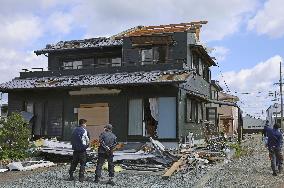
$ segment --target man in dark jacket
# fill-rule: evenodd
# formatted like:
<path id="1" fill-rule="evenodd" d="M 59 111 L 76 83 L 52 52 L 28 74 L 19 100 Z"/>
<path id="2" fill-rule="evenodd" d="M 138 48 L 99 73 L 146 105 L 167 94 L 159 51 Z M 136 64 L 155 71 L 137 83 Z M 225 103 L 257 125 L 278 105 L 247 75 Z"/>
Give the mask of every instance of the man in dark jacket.
<path id="1" fill-rule="evenodd" d="M 268 144 L 267 144 L 271 161 L 271 167 L 273 172 L 273 176 L 277 176 L 276 170 L 278 166 L 278 170 L 280 174 L 282 171 L 283 157 L 281 151 L 283 143 L 283 137 L 281 132 L 279 131 L 280 125 L 276 123 L 271 130 L 267 132 L 268 140 Z"/>
<path id="2" fill-rule="evenodd" d="M 262 135 L 264 138 L 267 137 L 267 133 L 269 128 L 269 122 L 267 119 L 265 124 L 264 127 L 264 128 L 262 132 Z"/>
<path id="3" fill-rule="evenodd" d="M 86 125 L 87 121 L 84 119 L 80 119 L 79 122 L 79 126 L 74 129 L 72 133 L 71 139 L 72 149 L 74 150 L 73 153 L 73 158 L 69 171 L 69 175 L 70 175 L 69 179 L 70 181 L 74 180 L 74 178 L 73 174 L 79 162 L 80 164 L 79 177 L 79 181 L 82 182 L 84 181 L 84 175 L 86 162 L 87 156 L 86 150 L 89 146 L 90 139 L 88 131 L 86 129 Z"/>
<path id="4" fill-rule="evenodd" d="M 101 176 L 101 172 L 105 159 L 107 159 L 108 163 L 108 169 L 110 180 L 109 178 L 108 184 L 114 185 L 114 183 L 112 179 L 114 177 L 114 173 L 113 154 L 113 150 L 117 144 L 116 140 L 116 136 L 112 133 L 112 126 L 113 125 L 109 124 L 105 126 L 104 132 L 102 132 L 99 138 L 100 145 L 98 149 L 98 159 L 95 174 L 95 182 L 98 183 Z"/>

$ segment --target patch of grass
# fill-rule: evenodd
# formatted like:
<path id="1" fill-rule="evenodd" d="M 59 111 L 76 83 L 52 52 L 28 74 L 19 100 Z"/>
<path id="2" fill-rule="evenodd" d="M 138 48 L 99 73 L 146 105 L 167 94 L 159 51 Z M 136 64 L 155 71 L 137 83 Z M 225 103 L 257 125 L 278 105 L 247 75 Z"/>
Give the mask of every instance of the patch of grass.
<path id="1" fill-rule="evenodd" d="M 240 157 L 249 155 L 252 151 L 248 148 L 240 145 L 239 143 L 232 143 L 234 144 L 229 144 L 229 146 L 231 149 L 235 149 L 235 158 L 240 158 Z"/>

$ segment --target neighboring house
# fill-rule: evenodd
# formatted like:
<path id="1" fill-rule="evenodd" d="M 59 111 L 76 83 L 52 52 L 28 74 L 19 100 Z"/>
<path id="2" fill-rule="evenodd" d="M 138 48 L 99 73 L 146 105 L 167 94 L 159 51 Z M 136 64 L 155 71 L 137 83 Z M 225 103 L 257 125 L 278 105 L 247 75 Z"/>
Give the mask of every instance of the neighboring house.
<path id="1" fill-rule="evenodd" d="M 32 131 L 35 137 L 49 137 L 56 136 L 64 140 L 69 140 L 72 129 L 76 126 L 78 119 L 83 118 L 87 119 L 87 127 L 91 134 L 92 139 L 97 138 L 106 123 L 111 123 L 114 127 L 114 132 L 118 137 L 118 141 L 146 141 L 150 137 L 154 137 L 162 141 L 178 142 L 181 137 L 187 136 L 189 132 L 193 132 L 196 139 L 204 137 L 203 124 L 205 117 L 205 105 L 210 99 L 210 69 L 215 63 L 208 54 L 204 46 L 199 43 L 199 33 L 202 25 L 208 22 L 193 22 L 188 23 L 153 26 L 140 26 L 123 32 L 109 38 L 95 38 L 82 40 L 62 41 L 52 45 L 48 44 L 44 49 L 35 51 L 36 55 L 44 55 L 48 57 L 48 70 L 30 71 L 25 69 L 20 73 L 20 77 L 0 85 L 0 91 L 8 93 L 9 105 L 9 113 L 16 111 L 24 111 L 34 114 Z"/>
<path id="2" fill-rule="evenodd" d="M 218 112 L 220 114 L 219 119 L 219 130 L 229 135 L 237 134 L 238 130 L 239 118 L 241 117 L 240 113 L 240 109 L 236 106 L 238 105 L 222 105 Z M 236 96 L 221 92 L 219 94 L 219 100 L 224 102 L 236 104 L 237 101 L 239 101 L 239 98 Z"/>
<path id="3" fill-rule="evenodd" d="M 270 121 L 269 122 L 269 125 L 272 126 L 276 123 L 275 122 L 279 123 L 280 125 L 281 121 L 281 105 L 277 103 L 274 104 L 269 106 L 269 107 L 266 111 L 266 116 L 267 114 L 266 120 Z"/>
<path id="4" fill-rule="evenodd" d="M 244 118 L 243 116 L 243 133 L 249 133 L 249 134 L 253 133 L 257 133 L 262 132 L 263 128 L 264 130 L 265 120 L 259 119 L 258 119 L 247 114 Z"/>
<path id="5" fill-rule="evenodd" d="M 218 104 L 219 96 L 219 92 L 223 91 L 222 87 L 220 86 L 218 81 L 216 80 L 211 80 L 210 89 L 210 103 L 206 104 L 206 113 L 207 127 L 208 134 L 215 134 L 219 132 L 219 125 L 218 127 L 219 120 L 219 116 L 218 109 L 220 105 Z"/>

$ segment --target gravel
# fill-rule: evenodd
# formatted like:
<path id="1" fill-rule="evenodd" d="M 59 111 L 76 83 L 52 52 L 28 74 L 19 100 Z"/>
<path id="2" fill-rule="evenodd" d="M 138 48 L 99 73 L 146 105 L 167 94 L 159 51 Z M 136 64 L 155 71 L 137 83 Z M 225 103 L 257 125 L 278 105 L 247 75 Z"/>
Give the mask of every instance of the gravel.
<path id="1" fill-rule="evenodd" d="M 284 184 L 283 179 L 284 175 L 281 174 L 276 177 L 273 177 L 271 172 L 267 149 L 262 144 L 260 136 L 257 136 L 243 143 L 250 152 L 250 154 L 239 159 L 235 159 L 228 163 L 220 163 L 206 166 L 197 170 L 192 170 L 176 174 L 166 181 L 161 178 L 161 173 L 149 173 L 125 172 L 117 173 L 114 179 L 116 185 L 113 187 L 132 187 L 138 188 L 142 187 L 161 188 L 167 187 L 171 188 L 186 187 L 207 187 L 205 188 L 227 187 L 279 187 Z M 50 170 L 41 172 L 24 177 L 19 177 L 19 179 L 1 183 L 1 187 L 5 188 L 20 187 L 30 188 L 41 187 L 55 188 L 68 187 L 112 187 L 106 184 L 107 178 L 107 173 L 103 172 L 104 179 L 98 184 L 93 183 L 95 173 L 86 173 L 87 180 L 81 184 L 78 180 L 78 172 L 74 173 L 76 181 L 69 182 L 65 180 L 68 178 L 68 171 L 69 165 L 52 168 Z"/>

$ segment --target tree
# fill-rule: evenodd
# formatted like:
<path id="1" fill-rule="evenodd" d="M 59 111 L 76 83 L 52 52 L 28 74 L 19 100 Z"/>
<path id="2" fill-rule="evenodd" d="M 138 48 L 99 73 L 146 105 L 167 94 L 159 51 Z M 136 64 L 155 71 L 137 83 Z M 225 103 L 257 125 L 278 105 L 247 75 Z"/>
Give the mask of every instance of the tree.
<path id="1" fill-rule="evenodd" d="M 31 135 L 31 131 L 30 131 L 28 122 L 25 121 L 22 116 L 18 113 L 12 113 L 6 120 L 2 119 L 0 121 L 0 148 L 1 146 L 0 155 L 0 159 L 21 159 L 27 157 L 28 153 L 27 151 L 29 147 L 29 139 Z"/>

